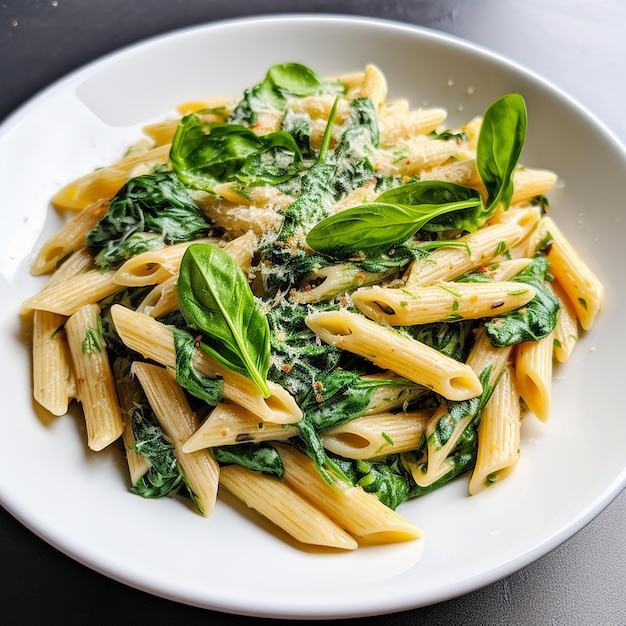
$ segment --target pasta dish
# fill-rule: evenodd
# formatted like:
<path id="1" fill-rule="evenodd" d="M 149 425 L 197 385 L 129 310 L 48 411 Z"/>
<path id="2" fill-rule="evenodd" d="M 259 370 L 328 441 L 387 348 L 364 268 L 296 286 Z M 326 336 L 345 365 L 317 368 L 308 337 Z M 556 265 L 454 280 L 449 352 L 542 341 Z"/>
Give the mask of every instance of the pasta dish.
<path id="1" fill-rule="evenodd" d="M 325 79 L 301 64 L 277 64 L 238 98 L 220 96 L 179 105 L 180 117 L 144 127 L 145 135 L 117 162 L 95 170 L 64 186 L 52 199 L 52 206 L 69 218 L 35 255 L 31 273 L 50 276 L 41 290 L 23 302 L 21 314 L 32 317 L 33 389 L 34 399 L 52 415 L 63 416 L 74 399 L 82 406 L 89 448 L 95 453 L 113 445 L 124 449 L 130 491 L 147 498 L 174 496 L 190 499 L 201 515 L 210 516 L 222 487 L 301 543 L 348 551 L 366 542 L 395 542 L 422 538 L 421 529 L 401 515 L 401 505 L 454 481 L 466 479 L 471 497 L 491 488 L 513 471 L 519 456 L 522 419 L 549 420 L 553 367 L 568 360 L 581 332 L 590 331 L 603 303 L 603 286 L 549 214 L 549 193 L 558 181 L 555 172 L 523 166 L 521 158 L 528 121 L 523 96 L 507 93 L 460 128 L 448 128 L 444 108 L 412 108 L 407 100 L 389 100 L 385 75 L 373 64 L 354 74 Z"/>

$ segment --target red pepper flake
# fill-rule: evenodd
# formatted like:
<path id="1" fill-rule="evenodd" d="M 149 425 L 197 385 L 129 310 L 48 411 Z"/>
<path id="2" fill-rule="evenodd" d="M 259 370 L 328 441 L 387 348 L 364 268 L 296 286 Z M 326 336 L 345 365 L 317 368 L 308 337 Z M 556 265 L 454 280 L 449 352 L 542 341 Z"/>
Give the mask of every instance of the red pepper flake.
<path id="1" fill-rule="evenodd" d="M 323 397 L 322 394 L 317 394 L 315 398 L 315 399 L 317 403 L 321 403 L 323 401 Z"/>
<path id="2" fill-rule="evenodd" d="M 283 364 L 281 367 L 281 369 L 284 373 L 288 374 L 290 373 L 292 369 L 291 365 L 287 364 Z"/>
<path id="3" fill-rule="evenodd" d="M 323 389 L 323 384 L 320 382 L 322 381 L 315 381 L 314 386 L 315 389 L 318 390 L 318 391 Z"/>

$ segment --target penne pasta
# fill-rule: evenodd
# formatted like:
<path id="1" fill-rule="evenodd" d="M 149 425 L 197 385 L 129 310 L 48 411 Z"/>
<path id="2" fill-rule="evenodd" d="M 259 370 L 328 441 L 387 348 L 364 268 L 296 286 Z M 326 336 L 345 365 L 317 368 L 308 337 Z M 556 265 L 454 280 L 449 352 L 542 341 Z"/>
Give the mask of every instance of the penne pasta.
<path id="1" fill-rule="evenodd" d="M 366 316 L 376 322 L 397 326 L 423 324 L 464 319 L 479 319 L 503 314 L 527 304 L 535 295 L 535 291 L 531 286 L 513 282 L 465 283 L 442 282 L 431 286 L 421 287 L 413 291 L 397 288 L 384 288 L 376 286 L 366 289 L 359 289 L 351 295 L 353 304 Z"/>
<path id="2" fill-rule="evenodd" d="M 405 288 L 410 291 L 422 286 L 431 285 L 439 281 L 450 281 L 468 272 L 481 266 L 487 265 L 495 258 L 501 255 L 520 239 L 523 234 L 521 227 L 515 224 L 501 223 L 485 227 L 475 232 L 459 238 L 458 242 L 467 245 L 458 247 L 440 248 L 433 251 L 426 257 L 413 261 L 408 270 L 405 280 Z"/>
<path id="3" fill-rule="evenodd" d="M 373 542 L 394 542 L 420 539 L 423 535 L 420 529 L 391 509 L 382 504 L 374 495 L 366 492 L 361 488 L 350 485 L 338 477 L 333 477 L 332 485 L 328 484 L 319 474 L 312 460 L 292 447 L 276 444 L 284 464 L 284 478 L 288 484 L 312 502 L 339 525 L 355 536 L 365 538 Z"/>
<path id="4" fill-rule="evenodd" d="M 77 398 L 82 404 L 87 430 L 88 447 L 98 452 L 115 441 L 122 435 L 124 425 L 118 401 L 112 372 L 100 329 L 99 308 L 95 303 L 80 308 L 66 321 L 65 328 L 77 386 Z"/>
<path id="5" fill-rule="evenodd" d="M 597 315 L 601 311 L 604 301 L 604 289 L 602 284 L 587 264 L 550 217 L 544 217 L 543 224 L 551 239 L 547 255 L 550 265 L 550 270 L 568 297 L 584 330 L 589 330 L 592 326 Z"/>
<path id="6" fill-rule="evenodd" d="M 541 422 L 546 422 L 549 418 L 551 403 L 554 333 L 536 342 L 524 342 L 516 346 L 514 359 L 515 367 L 515 379 L 518 392 L 528 407 L 537 417 Z"/>
<path id="7" fill-rule="evenodd" d="M 427 422 L 433 411 L 425 409 L 416 411 L 393 413 L 380 413 L 355 419 L 345 424 L 324 431 L 321 436 L 324 447 L 335 454 L 345 458 L 356 459 L 372 459 L 381 458 L 389 454 L 395 454 L 416 449 L 420 441 Z"/>
<path id="8" fill-rule="evenodd" d="M 182 389 L 167 370 L 161 367 L 136 361 L 131 365 L 131 373 L 136 375 L 166 435 L 174 446 L 176 457 L 184 472 L 185 479 L 191 491 L 194 502 L 203 515 L 208 516 L 213 510 L 217 496 L 219 476 L 219 466 L 209 450 L 200 450 L 189 453 L 183 451 L 183 444 L 197 429 L 199 425 L 197 416 L 191 409 Z"/>
<path id="9" fill-rule="evenodd" d="M 415 340 L 402 336 L 359 315 L 343 311 L 310 314 L 306 319 L 307 325 L 325 342 L 345 350 L 356 353 L 382 368 L 389 369 L 448 398 L 457 400 L 475 397 L 481 393 L 481 386 L 476 376 L 469 366 L 458 362 Z"/>
<path id="10" fill-rule="evenodd" d="M 219 94 L 181 103 L 176 117 L 147 125 L 124 157 L 64 185 L 52 199 L 54 208 L 75 212 L 35 255 L 30 273 L 51 275 L 47 285 L 24 301 L 19 314 L 32 316 L 33 399 L 53 415 L 65 414 L 74 398 L 82 405 L 89 448 L 97 452 L 122 438 L 132 493 L 151 498 L 174 494 L 189 498 L 206 517 L 226 490 L 275 526 L 279 535 L 329 551 L 355 549 L 361 544 L 420 540 L 423 532 L 395 510 L 406 500 L 422 496 L 465 473 L 473 496 L 511 473 L 520 455 L 520 423 L 524 410 L 548 421 L 554 363 L 569 360 L 581 329 L 589 330 L 603 306 L 603 285 L 553 221 L 546 195 L 559 181 L 555 172 L 518 165 L 528 117 L 521 94 L 507 94 L 460 127 L 447 127 L 447 110 L 436 106 L 414 109 L 406 98 L 390 99 L 386 75 L 374 64 L 327 81 L 297 62 L 275 65 L 237 98 Z"/>
<path id="11" fill-rule="evenodd" d="M 483 411 L 478 429 L 478 446 L 476 463 L 469 484 L 469 495 L 476 495 L 508 476 L 513 470 L 519 459 L 520 451 L 520 438 L 521 414 L 518 394 L 515 385 L 512 369 L 509 365 L 504 371 Z"/>
<path id="12" fill-rule="evenodd" d="M 287 484 L 273 477 L 265 476 L 235 465 L 231 465 L 222 468 L 220 475 L 220 483 L 234 495 L 302 543 L 346 550 L 352 550 L 358 547 L 356 540 L 352 537 L 304 497 L 296 492 Z"/>
<path id="13" fill-rule="evenodd" d="M 86 247 L 86 235 L 95 225 L 103 214 L 108 210 L 108 201 L 98 200 L 84 208 L 69 221 L 47 241 L 38 253 L 31 267 L 31 274 L 36 275 L 52 272 L 71 254 Z"/>

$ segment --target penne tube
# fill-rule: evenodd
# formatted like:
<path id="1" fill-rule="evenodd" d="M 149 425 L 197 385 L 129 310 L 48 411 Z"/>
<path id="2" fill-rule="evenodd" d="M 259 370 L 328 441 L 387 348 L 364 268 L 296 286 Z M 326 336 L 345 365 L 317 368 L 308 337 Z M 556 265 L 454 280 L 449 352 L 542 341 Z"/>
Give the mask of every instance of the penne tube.
<path id="1" fill-rule="evenodd" d="M 357 418 L 345 424 L 321 432 L 321 439 L 325 448 L 331 452 L 345 458 L 356 459 L 374 459 L 416 449 L 432 412 L 431 410 L 420 410 L 408 412 L 390 413 L 390 412 Z"/>
<path id="2" fill-rule="evenodd" d="M 115 270 L 103 271 L 92 269 L 49 287 L 30 297 L 22 305 L 21 313 L 26 314 L 34 310 L 41 310 L 53 312 L 62 315 L 69 316 L 73 314 L 83 306 L 96 303 L 122 290 L 124 287 L 114 281 Z"/>
<path id="3" fill-rule="evenodd" d="M 480 188 L 482 184 L 480 178 L 476 165 L 475 159 L 472 158 L 468 159 L 456 160 L 421 172 L 420 177 L 421 180 L 437 180 L 475 188 Z"/>
<path id="4" fill-rule="evenodd" d="M 156 284 L 136 309 L 139 313 L 144 313 L 157 318 L 179 309 L 177 291 L 178 273 Z M 250 267 L 257 239 L 253 232 L 249 232 L 229 242 L 224 246 L 224 250 L 230 254 L 245 272 Z"/>
<path id="5" fill-rule="evenodd" d="M 286 483 L 274 477 L 261 474 L 236 465 L 222 467 L 220 475 L 220 483 L 237 498 L 282 529 L 301 543 L 353 551 L 359 546 L 356 540 L 348 534 L 306 498 L 296 492 Z"/>
<path id="6" fill-rule="evenodd" d="M 535 197 L 546 194 L 553 188 L 557 181 L 557 177 L 554 172 L 547 170 L 524 168 L 517 168 L 513 174 L 514 189 L 510 204 L 516 204 L 521 202 L 530 200 Z"/>
<path id="7" fill-rule="evenodd" d="M 208 450 L 200 450 L 189 453 L 183 452 L 183 444 L 199 427 L 198 418 L 189 405 L 183 390 L 168 371 L 164 368 L 136 361 L 131 365 L 131 373 L 137 377 L 156 416 L 165 434 L 174 446 L 175 455 L 183 470 L 186 482 L 192 494 L 192 498 L 198 509 L 204 516 L 209 516 L 213 510 L 217 496 L 220 469 L 217 462 Z"/>
<path id="8" fill-rule="evenodd" d="M 478 428 L 478 446 L 476 462 L 469 484 L 469 495 L 476 495 L 509 475 L 515 467 L 519 458 L 521 413 L 518 394 L 514 382 L 514 374 L 510 365 L 504 371 L 489 401 L 483 410 Z"/>
<path id="9" fill-rule="evenodd" d="M 302 417 L 301 411 L 290 394 L 280 386 L 268 381 L 272 394 L 268 398 L 264 398 L 249 379 L 225 368 L 213 360 L 205 353 L 198 349 L 194 356 L 194 365 L 201 375 L 212 378 L 219 377 L 224 378 L 224 397 L 247 408 L 264 421 L 285 424 L 296 424 Z M 176 357 L 173 337 L 171 329 L 150 317 L 127 308 L 117 303 L 111 307 L 111 315 L 117 331 L 124 344 L 144 357 L 173 370 L 176 366 Z"/>
<path id="10" fill-rule="evenodd" d="M 167 245 L 135 255 L 123 263 L 115 273 L 113 278 L 116 284 L 126 287 L 137 287 L 160 283 L 178 274 L 179 269 L 182 258 L 187 248 L 194 243 L 210 243 L 215 244 L 219 241 L 214 238 L 204 238 L 172 245 Z"/>
<path id="11" fill-rule="evenodd" d="M 554 344 L 553 349 L 555 358 L 562 363 L 566 362 L 569 359 L 578 340 L 579 332 L 578 321 L 575 310 L 567 295 L 562 288 L 557 282 L 554 281 L 550 284 L 559 304 L 559 308 L 556 326 L 554 330 Z"/>
<path id="12" fill-rule="evenodd" d="M 378 149 L 373 152 L 371 159 L 377 172 L 386 176 L 406 176 L 421 175 L 422 170 L 429 170 L 442 164 L 457 154 L 458 147 L 455 141 L 444 141 L 430 138 L 425 135 L 419 135 L 406 141 L 404 145 L 398 146 L 393 154 L 387 150 Z"/>
<path id="13" fill-rule="evenodd" d="M 433 108 L 394 113 L 390 111 L 386 111 L 387 107 L 383 107 L 379 113 L 379 123 L 380 145 L 386 148 L 391 148 L 410 138 L 419 135 L 425 135 L 437 129 L 445 120 L 447 116 L 446 110 L 441 108 Z"/>
<path id="14" fill-rule="evenodd" d="M 233 198 L 224 200 L 209 194 L 200 195 L 196 193 L 194 199 L 205 215 L 211 219 L 217 227 L 221 228 L 235 236 L 240 236 L 250 231 L 258 236 L 278 230 L 283 219 L 274 207 L 261 207 L 245 204 L 241 198 L 237 201 Z M 221 184 L 219 192 L 226 193 L 229 187 Z M 234 196 L 236 192 L 234 191 L 228 195 Z"/>
<path id="15" fill-rule="evenodd" d="M 86 247 L 86 235 L 96 224 L 108 209 L 108 201 L 98 200 L 84 208 L 71 219 L 45 243 L 38 253 L 31 267 L 31 274 L 38 275 L 51 272 L 57 268 L 67 256 Z"/>
<path id="16" fill-rule="evenodd" d="M 523 231 L 518 224 L 501 223 L 485 227 L 475 232 L 459 238 L 458 242 L 467 246 L 439 248 L 433 251 L 424 258 L 413 261 L 408 270 L 405 280 L 405 286 L 410 292 L 418 287 L 434 284 L 439 281 L 449 281 L 481 266 L 488 265 L 490 261 L 502 254 L 521 238 Z"/>
<path id="17" fill-rule="evenodd" d="M 32 341 L 33 367 L 33 394 L 36 401 L 54 415 L 58 416 L 67 413 L 69 404 L 76 392 L 76 388 L 66 336 L 63 328 L 67 317 L 46 311 L 35 311 L 33 318 L 33 337 Z"/>
<path id="18" fill-rule="evenodd" d="M 303 280 L 304 286 L 298 290 L 291 290 L 290 295 L 294 301 L 301 304 L 318 302 L 329 299 L 338 294 L 342 294 L 355 288 L 380 282 L 396 273 L 395 269 L 379 273 L 362 271 L 353 263 L 343 263 L 335 265 L 324 267 L 305 276 Z"/>
<path id="19" fill-rule="evenodd" d="M 385 101 L 387 95 L 388 89 L 386 78 L 379 68 L 372 64 L 366 65 L 363 81 L 359 95 L 360 98 L 370 98 L 376 111 Z"/>
<path id="20" fill-rule="evenodd" d="M 553 359 L 554 331 L 546 337 L 536 342 L 524 342 L 517 345 L 515 349 L 514 359 L 515 371 L 515 381 L 518 392 L 528 407 L 540 421 L 545 422 L 549 419 L 551 404 L 551 399 Z"/>
<path id="21" fill-rule="evenodd" d="M 360 315 L 344 311 L 334 311 L 309 314 L 305 320 L 307 325 L 322 341 L 362 356 L 382 368 L 391 370 L 450 399 L 460 400 L 479 396 L 482 390 L 480 383 L 470 367 L 446 356 L 422 343 L 401 335 Z"/>
<path id="22" fill-rule="evenodd" d="M 309 457 L 290 446 L 282 444 L 276 444 L 284 465 L 284 480 L 343 528 L 355 536 L 365 538 L 373 542 L 395 542 L 419 539 L 424 535 L 420 529 L 397 513 L 380 502 L 376 496 L 365 491 L 360 487 L 353 486 L 338 477 L 334 476 L 332 485 L 327 483 L 320 475 L 314 463 Z"/>
<path id="23" fill-rule="evenodd" d="M 365 289 L 359 289 L 351 295 L 353 304 L 365 315 L 376 322 L 393 326 L 400 326 L 491 317 L 503 314 L 527 304 L 535 295 L 535 291 L 531 286 L 510 281 L 503 282 L 469 283 L 440 282 L 436 285 L 421 287 L 412 291 L 399 288 L 385 288 L 377 286 Z"/>
<path id="24" fill-rule="evenodd" d="M 177 288 L 178 280 L 178 275 L 175 275 L 155 285 L 137 307 L 136 312 L 148 315 L 154 318 L 158 318 L 179 309 Z"/>
<path id="25" fill-rule="evenodd" d="M 65 326 L 77 387 L 77 398 L 82 404 L 87 430 L 88 445 L 92 450 L 100 451 L 115 441 L 122 435 L 124 424 L 116 393 L 114 381 L 105 345 L 100 330 L 99 308 L 96 303 L 80 307 L 67 321 Z"/>
<path id="26" fill-rule="evenodd" d="M 155 165 L 162 165 L 168 162 L 169 158 L 170 145 L 167 144 L 139 154 L 129 156 L 111 166 L 98 169 L 66 185 L 54 195 L 51 201 L 54 207 L 58 209 L 66 209 L 78 211 L 99 200 L 112 198 L 130 178 L 151 171 Z"/>
<path id="27" fill-rule="evenodd" d="M 604 303 L 604 287 L 577 251 L 550 217 L 544 217 L 543 226 L 552 238 L 547 251 L 547 256 L 550 263 L 550 270 L 568 297 L 573 306 L 581 326 L 585 330 L 589 330 L 593 324 Z"/>
<path id="28" fill-rule="evenodd" d="M 289 426 L 263 421 L 248 409 L 232 402 L 220 402 L 202 424 L 187 440 L 183 446 L 183 451 L 187 452 L 224 445 L 231 445 L 250 442 L 257 443 L 264 441 L 285 440 L 298 434 L 299 430 L 297 426 Z"/>

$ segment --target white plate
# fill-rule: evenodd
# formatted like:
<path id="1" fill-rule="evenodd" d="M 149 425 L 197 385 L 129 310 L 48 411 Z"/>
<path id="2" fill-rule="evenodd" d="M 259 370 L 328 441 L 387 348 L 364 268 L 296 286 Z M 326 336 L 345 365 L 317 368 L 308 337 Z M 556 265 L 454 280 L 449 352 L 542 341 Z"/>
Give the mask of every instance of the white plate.
<path id="1" fill-rule="evenodd" d="M 516 65 L 475 46 L 436 33 L 407 26 L 364 19 L 305 16 L 232 21 L 179 32 L 131 47 L 78 71 L 52 86 L 6 121 L 0 132 L 0 171 L 2 175 L 3 227 L 0 233 L 1 367 L 3 409 L 0 421 L 0 494 L 3 505 L 38 535 L 82 563 L 137 588 L 192 605 L 257 616 L 332 618 L 384 613 L 442 601 L 486 585 L 530 563 L 572 535 L 599 512 L 626 485 L 626 421 L 615 392 L 623 387 L 621 362 L 626 344 L 624 268 L 626 225 L 621 219 L 626 154 L 613 137 L 586 111 L 550 84 Z M 521 460 L 513 476 L 483 495 L 469 499 L 465 477 L 419 500 L 402 505 L 401 512 L 425 530 L 425 541 L 384 547 L 367 547 L 345 555 L 298 550 L 230 499 L 221 501 L 211 519 L 203 519 L 177 500 L 146 501 L 128 493 L 125 464 L 117 452 L 88 453 L 80 418 L 65 416 L 47 423 L 31 402 L 29 354 L 25 326 L 18 318 L 19 303 L 42 285 L 27 272 L 34 250 L 61 222 L 48 205 L 48 199 L 64 182 L 116 159 L 139 135 L 140 126 L 172 114 L 177 102 L 214 95 L 240 95 L 243 89 L 261 79 L 270 65 L 287 61 L 305 62 L 323 76 L 354 71 L 373 61 L 387 74 L 391 97 L 407 96 L 413 105 L 446 105 L 452 127 L 481 112 L 495 98 L 514 89 L 525 96 L 529 111 L 529 131 L 523 162 L 557 170 L 566 185 L 552 195 L 552 214 L 607 286 L 606 307 L 592 332 L 582 338 L 571 362 L 557 368 L 552 418 L 545 426 L 532 417 L 524 421 Z"/>

